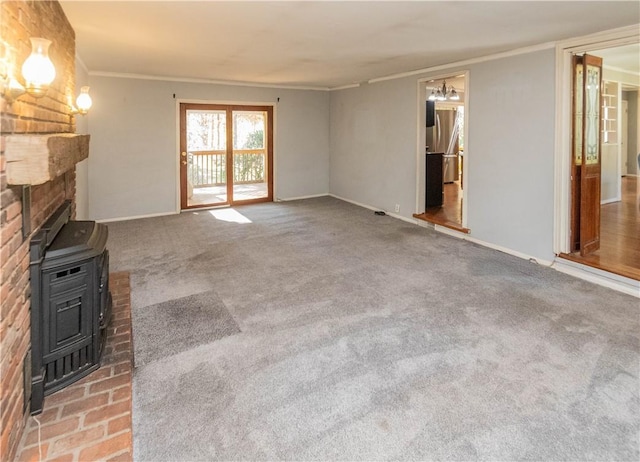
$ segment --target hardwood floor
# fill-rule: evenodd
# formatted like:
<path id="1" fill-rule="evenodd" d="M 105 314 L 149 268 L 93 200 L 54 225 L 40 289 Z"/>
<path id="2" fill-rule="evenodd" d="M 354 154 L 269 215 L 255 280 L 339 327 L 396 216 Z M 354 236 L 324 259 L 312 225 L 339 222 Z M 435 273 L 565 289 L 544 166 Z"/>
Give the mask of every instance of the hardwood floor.
<path id="1" fill-rule="evenodd" d="M 469 233 L 469 229 L 462 226 L 462 204 L 463 192 L 460 185 L 460 180 L 452 183 L 448 183 L 444 185 L 444 199 L 442 207 L 434 207 L 428 208 L 423 214 L 413 214 L 414 217 L 425 221 L 447 227 L 465 233 Z"/>
<path id="2" fill-rule="evenodd" d="M 632 177 L 622 177 L 622 201 L 603 205 L 601 207 L 601 226 L 600 249 L 585 257 L 580 256 L 578 252 L 570 254 L 561 254 L 561 257 L 636 280 L 640 280 L 640 205 L 639 188 L 640 178 Z"/>

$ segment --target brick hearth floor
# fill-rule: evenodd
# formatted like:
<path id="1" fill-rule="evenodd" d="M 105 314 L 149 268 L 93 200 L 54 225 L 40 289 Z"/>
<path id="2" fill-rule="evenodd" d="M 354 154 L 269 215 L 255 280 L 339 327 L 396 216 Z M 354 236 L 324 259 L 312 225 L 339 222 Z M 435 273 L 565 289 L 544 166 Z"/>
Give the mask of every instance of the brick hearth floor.
<path id="1" fill-rule="evenodd" d="M 57 392 L 45 397 L 43 413 L 28 419 L 16 460 L 21 461 L 33 461 L 37 460 L 62 462 L 81 461 L 132 461 L 132 368 L 133 367 L 129 272 L 110 273 L 110 288 L 113 298 L 113 316 L 108 330 L 107 341 L 101 367 L 81 380 Z M 40 420 L 40 432 L 36 420 Z"/>

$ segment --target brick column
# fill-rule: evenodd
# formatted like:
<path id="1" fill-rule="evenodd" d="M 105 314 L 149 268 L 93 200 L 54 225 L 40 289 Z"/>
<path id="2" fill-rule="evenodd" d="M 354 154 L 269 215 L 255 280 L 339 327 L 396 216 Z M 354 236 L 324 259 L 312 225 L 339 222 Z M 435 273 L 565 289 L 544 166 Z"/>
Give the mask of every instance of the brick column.
<path id="1" fill-rule="evenodd" d="M 1 393 L 0 426 L 0 460 L 12 460 L 22 435 L 27 415 L 28 405 L 24 390 L 24 364 L 30 345 L 30 300 L 28 247 L 30 235 L 23 236 L 22 185 L 9 186 L 6 179 L 5 136 L 11 134 L 26 134 L 71 133 L 75 132 L 75 123 L 68 102 L 74 100 L 75 78 L 75 34 L 58 1 L 2 1 L 0 15 L 0 56 L 8 58 L 0 64 L 2 73 L 12 70 L 14 78 L 21 81 L 23 76 L 16 74 L 31 51 L 29 37 L 41 37 L 51 40 L 50 57 L 56 69 L 56 77 L 45 97 L 37 99 L 25 94 L 11 104 L 0 98 L 1 124 L 0 151 L 0 337 L 0 387 Z M 32 188 L 30 229 L 35 232 L 56 208 L 66 199 L 74 200 L 75 172 L 72 171 L 49 182 Z"/>

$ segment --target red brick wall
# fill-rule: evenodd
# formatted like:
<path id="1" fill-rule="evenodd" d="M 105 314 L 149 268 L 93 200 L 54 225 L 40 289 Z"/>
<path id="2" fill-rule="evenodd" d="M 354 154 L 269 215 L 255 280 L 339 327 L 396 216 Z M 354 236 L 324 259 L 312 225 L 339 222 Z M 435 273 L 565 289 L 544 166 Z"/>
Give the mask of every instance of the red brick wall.
<path id="1" fill-rule="evenodd" d="M 30 347 L 30 302 L 28 245 L 30 236 L 23 239 L 22 226 L 22 185 L 8 185 L 6 179 L 5 136 L 11 134 L 75 132 L 75 121 L 70 112 L 69 103 L 73 101 L 75 84 L 75 34 L 58 2 L 40 1 L 2 1 L 0 9 L 0 60 L 5 59 L 0 65 L 0 74 L 7 69 L 21 82 L 20 67 L 31 51 L 29 37 L 41 37 L 51 40 L 49 55 L 56 69 L 56 77 L 46 95 L 39 99 L 24 95 L 10 105 L 3 98 L 0 102 L 2 132 L 0 142 L 0 266 L 0 430 L 0 460 L 12 460 L 24 429 L 26 417 L 23 387 L 23 361 Z M 49 182 L 31 188 L 31 230 L 36 231 L 58 206 L 66 199 L 75 199 L 75 170 Z"/>

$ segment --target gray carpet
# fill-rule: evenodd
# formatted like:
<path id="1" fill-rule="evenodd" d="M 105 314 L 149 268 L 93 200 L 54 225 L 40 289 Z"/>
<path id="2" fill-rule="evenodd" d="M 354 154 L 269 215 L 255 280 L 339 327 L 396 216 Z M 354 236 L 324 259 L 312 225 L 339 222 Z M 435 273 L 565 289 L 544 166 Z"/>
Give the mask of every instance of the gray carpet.
<path id="1" fill-rule="evenodd" d="M 237 334 L 241 331 L 221 300 L 213 290 L 156 304 L 132 312 L 132 321 L 137 327 L 134 348 L 135 365 L 139 366 L 211 342 L 229 335 Z"/>
<path id="2" fill-rule="evenodd" d="M 133 331 L 137 365 L 134 376 L 134 450 L 136 461 L 193 460 L 636 460 L 640 459 L 640 301 L 526 261 L 394 219 L 330 198 L 317 199 L 236 208 L 250 223 L 223 221 L 207 211 L 109 224 L 112 270 L 131 270 Z M 211 298 L 210 308 L 187 303 L 183 297 Z"/>

